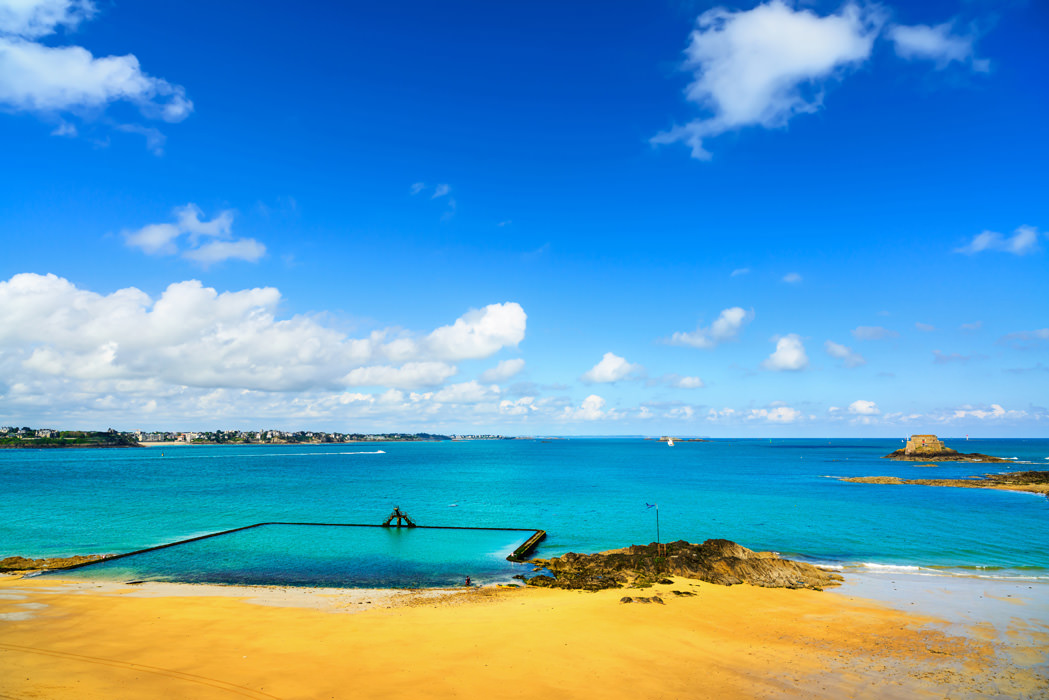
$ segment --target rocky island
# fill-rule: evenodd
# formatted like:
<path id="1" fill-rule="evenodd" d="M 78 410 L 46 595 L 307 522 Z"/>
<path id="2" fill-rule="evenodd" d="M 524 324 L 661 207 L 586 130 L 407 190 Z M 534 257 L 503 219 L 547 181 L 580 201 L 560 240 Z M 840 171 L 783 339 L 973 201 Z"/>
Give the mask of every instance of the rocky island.
<path id="1" fill-rule="evenodd" d="M 838 477 L 840 481 L 859 483 L 894 485 L 908 484 L 913 485 L 940 486 L 971 488 L 981 488 L 1027 492 L 1044 494 L 1049 498 L 1049 471 L 1025 471 L 1003 474 L 988 474 L 955 479 L 904 479 L 892 476 Z"/>
<path id="2" fill-rule="evenodd" d="M 843 578 L 834 572 L 806 563 L 783 559 L 773 552 L 755 552 L 733 542 L 722 539 L 710 539 L 701 544 L 693 544 L 682 540 L 666 544 L 633 545 L 627 548 L 589 555 L 570 553 L 550 559 L 533 559 L 536 570 L 545 569 L 554 575 L 539 575 L 526 580 L 526 584 L 533 586 L 593 591 L 628 586 L 642 588 L 657 583 L 671 583 L 668 577 L 675 576 L 728 586 L 743 583 L 764 587 L 822 590 L 823 587 L 840 585 Z"/>
<path id="3" fill-rule="evenodd" d="M 899 449 L 884 457 L 888 459 L 907 461 L 933 461 L 992 462 L 1008 462 L 1008 460 L 978 453 L 960 453 L 948 447 L 934 435 L 927 434 L 925 435 L 912 435 L 903 449 Z"/>

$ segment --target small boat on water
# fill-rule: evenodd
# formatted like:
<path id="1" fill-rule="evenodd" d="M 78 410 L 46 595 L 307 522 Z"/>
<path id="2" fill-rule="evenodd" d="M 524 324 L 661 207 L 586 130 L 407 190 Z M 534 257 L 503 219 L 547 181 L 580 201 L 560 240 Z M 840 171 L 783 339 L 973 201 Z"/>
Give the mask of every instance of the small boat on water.
<path id="1" fill-rule="evenodd" d="M 667 441 L 667 445 L 670 446 L 674 446 L 674 443 L 673 438 L 668 436 Z"/>

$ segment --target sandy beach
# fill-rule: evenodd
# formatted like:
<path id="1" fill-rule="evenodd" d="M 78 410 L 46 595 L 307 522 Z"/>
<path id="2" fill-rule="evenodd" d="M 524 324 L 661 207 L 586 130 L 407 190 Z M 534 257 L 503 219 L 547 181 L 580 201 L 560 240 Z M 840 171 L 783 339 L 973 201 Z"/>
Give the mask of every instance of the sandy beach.
<path id="1" fill-rule="evenodd" d="M 225 587 L 154 583 L 135 585 L 64 582 L 55 577 L 23 578 L 9 575 L 0 579 L 0 697 L 5 698 L 281 698 L 579 698 L 891 698 L 1042 697 L 1049 689 L 1045 664 L 1049 627 L 1024 620 L 1023 601 L 1015 601 L 1016 614 L 999 625 L 955 625 L 843 593 L 719 586 L 682 579 L 650 588 L 585 592 L 495 587 L 448 591 L 418 591 Z M 619 602 L 624 596 L 659 597 L 664 603 Z"/>

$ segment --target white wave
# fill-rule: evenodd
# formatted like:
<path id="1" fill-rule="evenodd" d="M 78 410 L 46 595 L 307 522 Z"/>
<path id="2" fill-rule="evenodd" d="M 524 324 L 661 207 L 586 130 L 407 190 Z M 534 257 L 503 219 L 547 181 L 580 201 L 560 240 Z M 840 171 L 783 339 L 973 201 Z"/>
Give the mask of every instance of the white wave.
<path id="1" fill-rule="evenodd" d="M 917 572 L 923 570 L 924 567 L 907 565 L 896 565 L 882 564 L 867 562 L 862 562 L 857 564 L 872 571 L 893 572 Z"/>
<path id="2" fill-rule="evenodd" d="M 870 562 L 863 562 L 856 564 L 849 564 L 842 567 L 847 573 L 897 574 L 911 576 L 982 579 L 1022 582 L 1049 582 L 1049 575 L 1037 575 L 1022 573 L 1009 573 L 997 567 L 977 567 L 958 569 L 934 567 L 924 567 L 912 565 L 900 565 L 882 564 Z M 980 571 L 985 568 L 995 573 L 985 573 Z"/>

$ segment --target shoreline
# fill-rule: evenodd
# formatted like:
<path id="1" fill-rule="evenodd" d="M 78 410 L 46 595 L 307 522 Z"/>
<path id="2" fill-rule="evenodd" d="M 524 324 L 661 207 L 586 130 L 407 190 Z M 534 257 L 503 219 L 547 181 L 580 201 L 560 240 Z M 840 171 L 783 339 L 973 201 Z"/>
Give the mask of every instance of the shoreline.
<path id="1" fill-rule="evenodd" d="M 971 608 L 969 619 L 950 619 L 951 609 L 909 604 L 910 588 L 883 586 L 896 597 L 897 608 L 847 590 L 827 592 L 716 585 L 682 579 L 638 591 L 643 597 L 658 596 L 664 604 L 622 604 L 619 599 L 636 589 L 591 592 L 495 587 L 417 591 L 358 589 L 302 589 L 147 583 L 134 586 L 0 575 L 0 693 L 54 698 L 120 697 L 129 700 L 167 695 L 208 699 L 237 695 L 260 698 L 421 696 L 428 697 L 577 698 L 695 697 L 897 698 L 1034 697 L 1049 688 L 1045 670 L 1049 615 L 1038 622 L 1034 603 L 995 600 L 996 608 Z M 968 604 L 976 600 L 969 588 L 953 588 Z M 1004 620 L 999 608 L 1016 613 Z"/>

